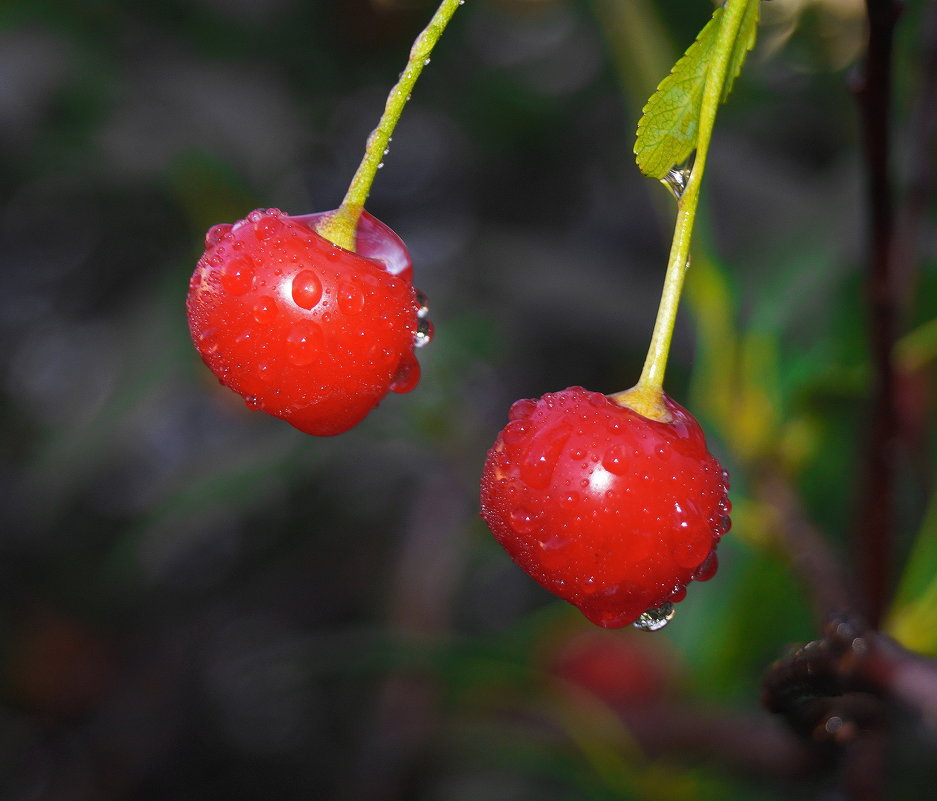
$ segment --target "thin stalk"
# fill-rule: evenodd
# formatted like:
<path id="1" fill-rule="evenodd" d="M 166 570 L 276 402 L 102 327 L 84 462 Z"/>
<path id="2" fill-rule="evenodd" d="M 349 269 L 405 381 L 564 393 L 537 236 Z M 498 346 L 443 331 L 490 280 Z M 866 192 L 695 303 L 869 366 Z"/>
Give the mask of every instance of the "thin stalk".
<path id="1" fill-rule="evenodd" d="M 376 127 L 368 137 L 364 155 L 354 175 L 340 207 L 317 226 L 317 232 L 334 243 L 348 250 L 355 250 L 357 225 L 378 169 L 382 166 L 391 138 L 414 86 L 423 70 L 430 60 L 430 55 L 456 10 L 465 0 L 443 0 L 427 26 L 416 39 L 412 45 L 407 64 L 398 82 L 389 93 L 384 111 Z"/>
<path id="2" fill-rule="evenodd" d="M 747 5 L 755 0 L 727 0 L 714 50 L 713 60 L 708 69 L 702 99 L 694 163 L 682 192 L 678 192 L 678 209 L 673 239 L 659 307 L 646 359 L 638 383 L 631 389 L 614 396 L 615 400 L 629 406 L 648 418 L 665 422 L 670 421 L 670 414 L 663 402 L 663 382 L 686 272 L 689 262 L 693 230 L 699 203 L 700 188 L 718 108 L 721 103 L 733 43 L 738 35 Z"/>

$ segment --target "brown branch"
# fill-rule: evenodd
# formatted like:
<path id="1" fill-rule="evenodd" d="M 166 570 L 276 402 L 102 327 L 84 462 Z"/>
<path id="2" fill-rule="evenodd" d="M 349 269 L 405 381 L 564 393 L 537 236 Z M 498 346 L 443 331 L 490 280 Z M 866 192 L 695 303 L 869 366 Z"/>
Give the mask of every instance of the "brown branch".
<path id="1" fill-rule="evenodd" d="M 890 172 L 890 135 L 889 130 L 892 95 L 893 34 L 900 10 L 897 0 L 866 0 L 869 30 L 868 48 L 856 89 L 860 113 L 867 178 L 866 184 L 870 226 L 870 255 L 867 285 L 870 345 L 874 379 L 870 426 L 863 474 L 860 479 L 859 517 L 856 523 L 857 537 L 858 569 L 863 591 L 864 613 L 872 625 L 878 624 L 889 596 L 891 587 L 891 530 L 894 484 L 894 448 L 898 437 L 897 408 L 892 354 L 895 341 L 898 308 L 894 252 L 894 212 Z"/>
<path id="2" fill-rule="evenodd" d="M 824 733 L 834 735 L 834 739 L 844 743 L 864 730 L 881 728 L 887 718 L 884 702 L 897 701 L 927 719 L 937 717 L 937 661 L 915 654 L 880 632 L 863 628 L 847 618 L 840 618 L 827 624 L 822 639 L 809 643 L 776 661 L 767 671 L 763 683 L 763 703 L 771 711 L 784 716 L 798 732 L 813 739 L 823 739 Z"/>

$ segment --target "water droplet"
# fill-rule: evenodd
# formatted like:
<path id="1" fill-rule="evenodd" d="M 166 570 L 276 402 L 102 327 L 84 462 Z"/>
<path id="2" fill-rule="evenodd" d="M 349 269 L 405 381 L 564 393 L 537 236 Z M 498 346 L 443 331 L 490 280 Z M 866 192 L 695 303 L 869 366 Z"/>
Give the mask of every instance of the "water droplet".
<path id="1" fill-rule="evenodd" d="M 681 165 L 675 166 L 669 170 L 665 176 L 661 179 L 661 183 L 671 190 L 677 200 L 680 200 L 685 190 L 691 174 L 695 157 L 694 153 Z"/>
<path id="2" fill-rule="evenodd" d="M 227 293 L 234 296 L 239 296 L 248 292 L 251 288 L 254 276 L 253 260 L 244 253 L 229 260 L 222 266 L 220 279 L 222 286 Z"/>
<path id="3" fill-rule="evenodd" d="M 659 630 L 663 628 L 673 619 L 675 612 L 673 604 L 668 602 L 654 608 L 645 611 L 634 621 L 633 626 L 639 630 L 651 632 Z"/>
<path id="4" fill-rule="evenodd" d="M 286 340 L 286 350 L 289 361 L 295 366 L 300 367 L 307 366 L 315 361 L 323 349 L 324 339 L 322 331 L 318 325 L 310 321 L 303 320 L 292 326 Z"/>
<path id="5" fill-rule="evenodd" d="M 247 218 L 250 222 L 255 223 L 259 222 L 262 218 L 263 214 L 262 210 L 258 209 L 249 213 L 248 218 Z"/>
<path id="6" fill-rule="evenodd" d="M 414 345 L 417 347 L 423 347 L 428 344 L 432 340 L 434 332 L 434 327 L 432 322 L 425 318 L 419 319 L 417 329 L 414 338 Z"/>
<path id="7" fill-rule="evenodd" d="M 709 580 L 716 574 L 718 567 L 718 557 L 714 549 L 699 566 L 692 575 L 692 580 L 703 582 Z"/>
<path id="8" fill-rule="evenodd" d="M 681 198 L 686 186 L 690 174 L 689 170 L 680 170 L 673 168 L 661 180 L 671 191 L 677 200 Z"/>
<path id="9" fill-rule="evenodd" d="M 552 477 L 564 449 L 572 431 L 568 426 L 559 426 L 539 432 L 534 438 L 520 466 L 520 476 L 523 481 L 533 488 L 542 489 L 547 487 Z"/>
<path id="10" fill-rule="evenodd" d="M 430 64 L 431 62 L 431 60 L 428 56 L 424 61 L 424 66 L 426 66 Z"/>
<path id="11" fill-rule="evenodd" d="M 629 471 L 629 460 L 623 448 L 617 445 L 614 445 L 607 449 L 602 458 L 602 466 L 609 472 L 615 475 L 621 476 L 626 475 Z"/>
<path id="12" fill-rule="evenodd" d="M 516 532 L 523 535 L 531 533 L 536 527 L 536 522 L 531 512 L 523 507 L 516 507 L 510 511 L 510 524 L 512 529 Z"/>
<path id="13" fill-rule="evenodd" d="M 291 292 L 293 301 L 302 308 L 309 310 L 317 305 L 322 295 L 322 285 L 316 273 L 310 270 L 303 270 L 293 278 Z"/>
<path id="14" fill-rule="evenodd" d="M 253 310 L 253 315 L 256 322 L 262 325 L 268 325 L 277 317 L 278 313 L 276 302 L 274 298 L 269 296 L 261 296 L 254 305 Z"/>
<path id="15" fill-rule="evenodd" d="M 508 414 L 509 420 L 517 420 L 524 419 L 530 416 L 532 412 L 536 409 L 536 402 L 530 399 L 521 399 L 514 402 L 510 408 Z"/>
<path id="16" fill-rule="evenodd" d="M 678 542 L 673 543 L 672 552 L 675 563 L 684 568 L 694 568 L 701 564 L 710 552 L 713 542 L 713 537 L 707 532 L 698 530 L 694 531 L 684 528 L 680 533 Z"/>
<path id="17" fill-rule="evenodd" d="M 263 241 L 268 241 L 274 238 L 281 233 L 285 226 L 284 222 L 276 215 L 271 214 L 268 210 L 268 214 L 264 215 L 261 220 L 255 223 L 255 235 L 258 240 Z"/>
<path id="18" fill-rule="evenodd" d="M 340 285 L 338 293 L 338 299 L 339 307 L 345 314 L 352 315 L 358 314 L 363 310 L 365 303 L 365 297 L 360 287 L 355 283 L 347 281 Z"/>
<path id="19" fill-rule="evenodd" d="M 384 165 L 383 161 L 377 164 L 377 169 L 383 169 Z"/>
<path id="20" fill-rule="evenodd" d="M 569 509 L 578 504 L 581 498 L 580 494 L 575 491 L 570 491 L 560 496 L 559 502 L 560 508 Z"/>
<path id="21" fill-rule="evenodd" d="M 232 228 L 231 224 L 222 223 L 213 226 L 206 232 L 205 242 L 207 247 L 211 247 L 219 243 Z"/>
<path id="22" fill-rule="evenodd" d="M 407 354 L 401 361 L 393 378 L 390 386 L 390 390 L 396 393 L 406 393 L 414 389 L 418 384 L 420 377 L 420 369 L 418 361 L 411 354 Z"/>
<path id="23" fill-rule="evenodd" d="M 686 587 L 681 584 L 676 584 L 670 596 L 669 601 L 671 603 L 677 603 L 685 599 L 687 592 Z"/>
<path id="24" fill-rule="evenodd" d="M 516 420 L 509 423 L 502 431 L 501 437 L 504 443 L 509 445 L 518 443 L 525 438 L 528 428 L 527 424 L 520 420 Z"/>
<path id="25" fill-rule="evenodd" d="M 419 307 L 416 315 L 421 319 L 426 317 L 429 313 L 428 299 L 425 293 L 418 289 L 415 289 L 415 296 Z"/>
<path id="26" fill-rule="evenodd" d="M 260 408 L 262 404 L 259 399 L 255 396 L 246 396 L 244 399 L 246 404 L 248 408 L 252 410 L 256 410 Z"/>

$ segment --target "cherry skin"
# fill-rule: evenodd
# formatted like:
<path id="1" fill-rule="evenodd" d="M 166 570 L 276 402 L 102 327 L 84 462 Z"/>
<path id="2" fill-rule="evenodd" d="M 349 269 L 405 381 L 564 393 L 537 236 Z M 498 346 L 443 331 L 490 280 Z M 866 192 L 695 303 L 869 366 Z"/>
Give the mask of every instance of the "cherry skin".
<path id="1" fill-rule="evenodd" d="M 573 387 L 535 399 L 519 400 L 511 407 L 508 424 L 499 434 L 486 459 L 481 482 L 482 515 L 496 539 L 530 576 L 550 591 L 577 606 L 588 619 L 604 628 L 617 628 L 634 622 L 645 612 L 683 599 L 688 582 L 710 579 L 716 570 L 716 544 L 730 526 L 727 475 L 708 451 L 702 430 L 690 413 L 669 398 L 663 400 L 672 418 L 670 423 L 655 422 L 597 392 Z"/>
<path id="2" fill-rule="evenodd" d="M 410 392 L 419 381 L 420 369 L 412 349 L 428 340 L 431 330 L 420 295 L 413 289 L 411 257 L 402 241 L 385 224 L 363 211 L 356 232 L 356 253 L 340 248 L 315 232 L 315 224 L 330 212 L 293 217 L 272 209 L 255 211 L 237 223 L 216 225 L 206 235 L 206 249 L 191 278 L 187 300 L 189 327 L 198 352 L 220 382 L 242 396 L 249 407 L 281 418 L 306 433 L 322 436 L 340 434 L 360 422 L 389 392 Z"/>

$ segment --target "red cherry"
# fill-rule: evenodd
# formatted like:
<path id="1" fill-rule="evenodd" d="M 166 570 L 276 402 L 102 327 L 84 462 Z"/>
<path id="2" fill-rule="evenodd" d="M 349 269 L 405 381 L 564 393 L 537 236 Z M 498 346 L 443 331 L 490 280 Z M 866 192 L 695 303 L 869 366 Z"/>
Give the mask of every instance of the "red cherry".
<path id="1" fill-rule="evenodd" d="M 356 252 L 343 250 L 315 232 L 314 225 L 329 212 L 294 217 L 272 209 L 253 212 L 238 223 L 215 225 L 206 235 L 206 249 L 191 278 L 187 301 L 189 327 L 198 352 L 220 382 L 244 397 L 247 405 L 283 419 L 306 433 L 328 437 L 347 430 L 362 420 L 389 391 L 409 392 L 419 381 L 419 365 L 413 353 L 414 346 L 425 343 L 431 333 L 423 300 L 412 287 L 412 264 L 406 247 L 391 229 L 364 211 L 356 231 Z"/>
<path id="2" fill-rule="evenodd" d="M 577 606 L 590 621 L 610 629 L 634 622 L 646 612 L 683 599 L 689 581 L 710 579 L 716 568 L 715 547 L 729 527 L 728 477 L 707 449 L 701 427 L 687 411 L 666 396 L 664 401 L 673 419 L 669 423 L 655 422 L 597 392 L 574 387 L 533 400 L 519 400 L 511 408 L 508 422 L 488 454 L 481 482 L 482 516 L 499 542 L 527 573 L 552 592 Z"/>
<path id="3" fill-rule="evenodd" d="M 549 656 L 548 669 L 553 675 L 574 686 L 585 690 L 612 706 L 619 708 L 647 706 L 661 700 L 672 686 L 677 673 L 675 656 L 664 647 L 665 640 L 645 637 L 636 631 L 630 636 L 625 632 L 613 632 L 594 629 L 587 631 L 580 631 L 564 640 Z"/>

